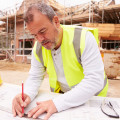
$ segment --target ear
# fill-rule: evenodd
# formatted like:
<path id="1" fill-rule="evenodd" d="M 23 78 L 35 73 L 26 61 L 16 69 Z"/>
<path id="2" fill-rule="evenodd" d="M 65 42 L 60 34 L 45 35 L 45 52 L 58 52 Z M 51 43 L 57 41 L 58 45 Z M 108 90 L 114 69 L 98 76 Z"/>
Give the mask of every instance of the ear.
<path id="1" fill-rule="evenodd" d="M 53 19 L 53 23 L 56 25 L 57 29 L 60 25 L 59 19 L 58 16 L 54 16 Z"/>

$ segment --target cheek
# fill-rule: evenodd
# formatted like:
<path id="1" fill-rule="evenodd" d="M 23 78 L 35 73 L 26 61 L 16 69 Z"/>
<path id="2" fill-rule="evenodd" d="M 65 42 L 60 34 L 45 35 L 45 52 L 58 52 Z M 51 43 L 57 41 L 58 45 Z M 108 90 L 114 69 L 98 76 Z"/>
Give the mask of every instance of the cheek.
<path id="1" fill-rule="evenodd" d="M 44 36 L 46 40 L 54 41 L 54 34 L 53 36 L 50 32 L 50 34 L 48 34 Z"/>
<path id="2" fill-rule="evenodd" d="M 54 29 L 55 30 L 51 29 L 46 33 L 45 38 L 48 39 L 52 42 L 54 42 L 56 37 L 57 37 L 58 32 Z"/>

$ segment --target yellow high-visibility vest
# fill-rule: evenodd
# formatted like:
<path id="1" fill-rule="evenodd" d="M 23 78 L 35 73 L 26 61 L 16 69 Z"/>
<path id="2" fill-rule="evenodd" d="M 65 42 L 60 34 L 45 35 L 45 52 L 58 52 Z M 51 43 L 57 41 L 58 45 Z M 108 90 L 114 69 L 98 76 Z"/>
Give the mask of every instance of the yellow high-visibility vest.
<path id="1" fill-rule="evenodd" d="M 84 80 L 83 66 L 82 68 L 81 60 L 81 56 L 84 50 L 85 46 L 85 40 L 86 32 L 88 31 L 92 32 L 96 39 L 96 40 L 98 44 L 98 33 L 97 29 L 90 29 L 77 26 L 66 25 L 62 25 L 63 31 L 63 37 L 61 45 L 61 52 L 63 65 L 64 73 L 67 83 L 71 89 L 76 85 L 80 83 L 83 78 Z M 60 91 L 60 87 L 57 80 L 57 75 L 55 69 L 54 64 L 51 53 L 51 50 L 48 50 L 39 44 L 40 43 L 36 41 L 35 46 L 34 44 L 33 52 L 36 59 L 37 60 L 43 64 L 47 69 L 47 72 L 49 76 L 49 81 L 51 89 L 51 91 L 55 92 L 59 92 Z M 108 87 L 108 82 L 106 77 L 104 74 L 104 88 L 95 95 L 102 96 L 106 96 Z"/>

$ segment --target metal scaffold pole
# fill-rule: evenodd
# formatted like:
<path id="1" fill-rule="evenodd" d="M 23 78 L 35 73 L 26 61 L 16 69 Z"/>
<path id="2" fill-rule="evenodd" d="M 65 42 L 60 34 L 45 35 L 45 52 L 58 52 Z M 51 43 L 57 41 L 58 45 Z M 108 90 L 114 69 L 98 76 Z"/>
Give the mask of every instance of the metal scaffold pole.
<path id="1" fill-rule="evenodd" d="M 8 11 L 7 13 L 7 19 L 6 32 L 6 60 L 7 58 L 7 54 L 8 42 Z"/>
<path id="2" fill-rule="evenodd" d="M 25 35 L 25 21 L 23 21 L 23 61 L 21 62 L 25 62 L 25 48 L 24 50 L 25 46 L 25 37 L 24 39 Z M 25 0 L 24 2 L 24 15 L 25 13 Z"/>
<path id="3" fill-rule="evenodd" d="M 102 16 L 102 24 L 104 21 L 104 0 L 103 1 L 103 5 Z"/>
<path id="4" fill-rule="evenodd" d="M 92 24 L 93 22 L 93 15 L 94 3 L 92 5 Z"/>
<path id="5" fill-rule="evenodd" d="M 1 34 L 0 36 L 1 45 L 2 51 L 3 49 L 3 42 Z"/>
<path id="6" fill-rule="evenodd" d="M 63 23 L 65 26 L 65 0 L 64 1 L 64 18 Z"/>
<path id="7" fill-rule="evenodd" d="M 15 10 L 15 14 L 14 27 L 14 62 L 16 59 L 16 12 Z M 15 8 L 16 8 L 16 7 L 15 6 Z"/>
<path id="8" fill-rule="evenodd" d="M 6 47 L 7 49 L 8 37 L 8 11 L 7 14 L 7 24 L 6 28 L 7 32 L 6 30 L 7 33 L 6 40 Z"/>
<path id="9" fill-rule="evenodd" d="M 91 0 L 90 0 L 89 5 L 89 24 L 91 21 Z"/>

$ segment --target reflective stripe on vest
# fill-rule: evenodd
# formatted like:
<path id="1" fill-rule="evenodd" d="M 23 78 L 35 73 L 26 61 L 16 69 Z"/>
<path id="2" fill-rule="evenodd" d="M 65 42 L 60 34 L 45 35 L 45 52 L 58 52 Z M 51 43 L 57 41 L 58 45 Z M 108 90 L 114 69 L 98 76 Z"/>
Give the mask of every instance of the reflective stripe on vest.
<path id="1" fill-rule="evenodd" d="M 81 58 L 80 45 L 80 41 L 81 33 L 81 29 L 77 28 L 75 28 L 74 33 L 73 44 L 74 48 L 77 58 L 78 61 L 81 65 L 82 66 L 81 62 Z"/>
<path id="2" fill-rule="evenodd" d="M 63 32 L 63 39 L 66 39 L 62 41 L 61 48 L 61 52 L 63 64 L 63 67 L 65 75 L 66 80 L 70 88 L 72 88 L 78 84 L 84 77 L 83 70 L 81 62 L 81 56 L 84 50 L 85 46 L 85 40 L 86 32 L 89 30 L 87 29 L 81 29 L 77 27 L 78 28 L 72 28 L 69 32 L 71 33 L 66 32 L 65 34 L 70 34 L 65 36 Z M 60 88 L 60 87 L 57 81 L 57 76 L 54 65 L 52 57 L 51 52 L 50 50 L 47 50 L 43 47 L 37 42 L 34 47 L 34 54 L 37 60 L 39 57 L 39 60 L 38 61 L 42 63 L 46 68 L 47 66 L 49 76 L 51 91 L 58 92 L 59 92 Z M 105 96 L 106 92 L 107 94 L 107 87 L 106 89 L 107 84 L 107 80 L 106 78 L 104 82 L 104 86 L 103 90 L 99 91 L 100 92 L 95 94 L 98 95 Z M 76 81 L 70 81 L 72 80 L 74 76 L 70 74 L 75 74 L 76 78 L 74 80 Z M 73 66 L 70 68 L 73 68 L 73 69 L 68 69 L 68 66 L 73 64 Z M 75 69 L 76 69 L 77 72 L 75 72 L 72 70 Z M 69 45 L 67 45 L 67 42 L 69 42 Z M 101 94 L 103 91 L 105 94 Z M 68 41 L 66 40 L 71 39 Z M 68 64 L 70 65 L 67 66 L 67 64 Z M 75 65 L 74 69 L 73 67 Z M 71 37 L 68 36 L 70 35 Z M 72 57 L 71 55 L 72 53 Z M 80 81 L 77 81 L 78 80 Z"/>

